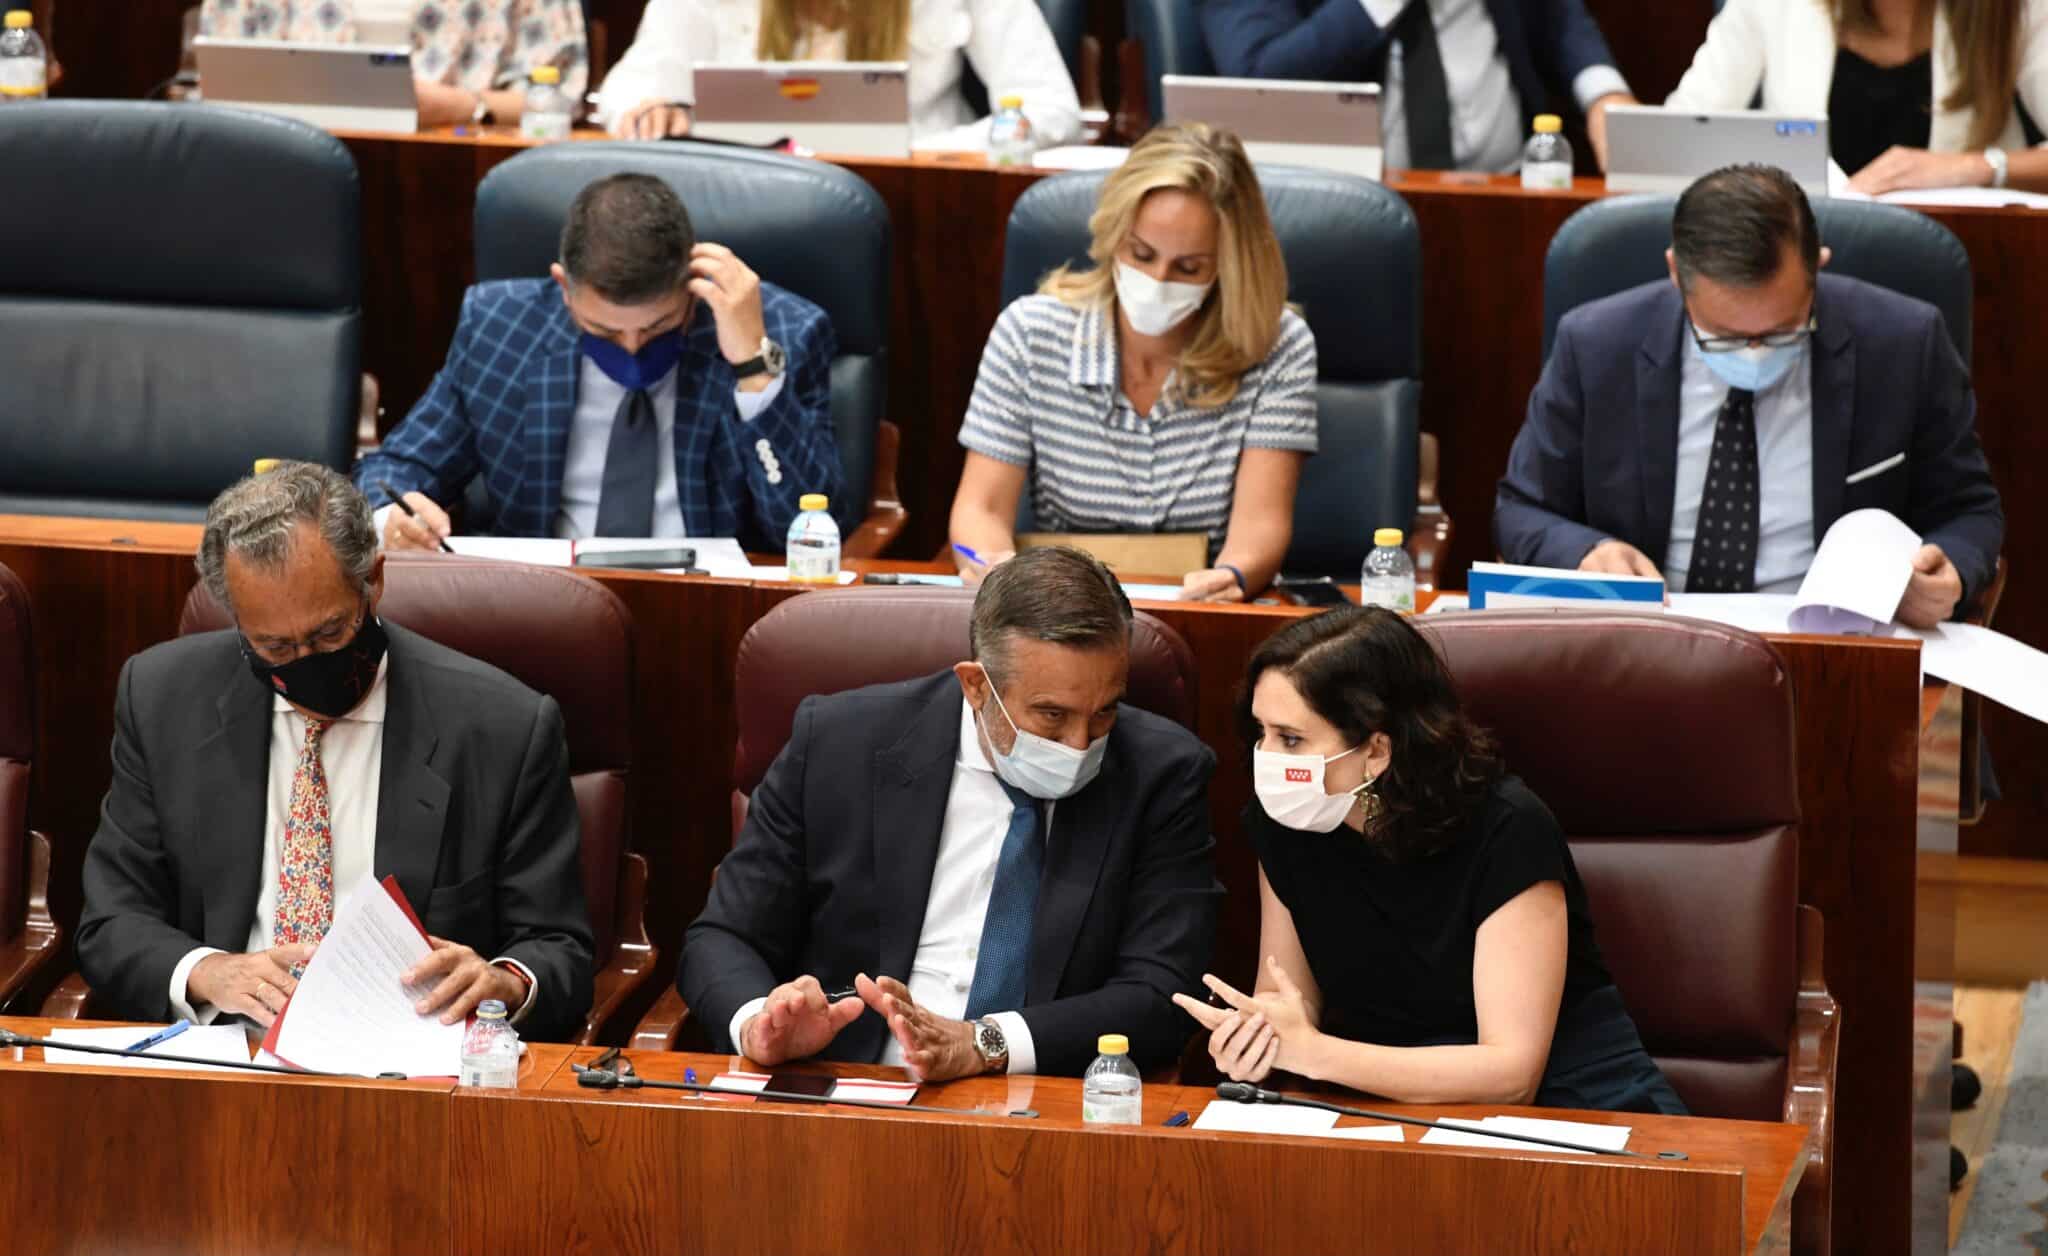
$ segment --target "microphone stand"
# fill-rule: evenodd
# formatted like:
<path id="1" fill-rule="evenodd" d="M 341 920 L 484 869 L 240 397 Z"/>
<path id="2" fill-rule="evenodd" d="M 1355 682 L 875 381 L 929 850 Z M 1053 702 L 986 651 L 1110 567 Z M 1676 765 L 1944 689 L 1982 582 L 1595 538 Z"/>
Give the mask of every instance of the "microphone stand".
<path id="1" fill-rule="evenodd" d="M 672 1090 L 695 1094 L 761 1098 L 781 1101 L 893 1111 L 908 1111 L 940 1114 L 978 1116 L 999 1115 L 1022 1119 L 1036 1119 L 1039 1113 L 1031 1109 L 1020 1109 L 998 1114 L 979 1109 L 955 1108 L 912 1103 L 903 1104 L 861 1099 L 835 1099 L 830 1097 L 771 1090 L 749 1091 L 682 1082 L 647 1080 L 635 1073 L 572 1065 L 580 1086 L 600 1090 L 633 1089 Z"/>
<path id="2" fill-rule="evenodd" d="M 1477 1135 L 1593 1155 L 1650 1160 L 1681 1161 L 1689 1158 L 1682 1151 L 1663 1151 L 1654 1157 L 1642 1152 L 1585 1145 L 1533 1135 L 1465 1126 L 1341 1105 L 1317 1099 L 1288 1095 L 1246 1083 L 1224 1082 L 1215 1087 L 1218 1098 L 1237 1102 L 1306 1107 L 1346 1115 L 1467 1135 Z"/>
<path id="3" fill-rule="evenodd" d="M 200 1068 L 222 1068 L 288 1075 L 378 1080 L 403 1079 L 403 1074 L 390 1073 L 375 1076 L 321 1071 L 292 1066 L 269 1065 L 253 1062 L 236 1063 L 212 1059 L 45 1040 L 0 1028 L 0 1048 L 41 1047 L 47 1051 L 56 1050 L 175 1063 Z"/>

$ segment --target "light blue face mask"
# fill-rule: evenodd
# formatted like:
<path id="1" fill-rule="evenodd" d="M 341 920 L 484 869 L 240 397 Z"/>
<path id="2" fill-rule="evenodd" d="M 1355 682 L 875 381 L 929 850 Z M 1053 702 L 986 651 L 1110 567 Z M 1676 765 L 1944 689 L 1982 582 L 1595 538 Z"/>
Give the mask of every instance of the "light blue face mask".
<path id="1" fill-rule="evenodd" d="M 1761 393 L 1780 380 L 1800 356 L 1804 346 L 1796 344 L 1782 347 L 1754 346 L 1723 352 L 1702 352 L 1701 357 L 1712 372 L 1731 388 Z"/>

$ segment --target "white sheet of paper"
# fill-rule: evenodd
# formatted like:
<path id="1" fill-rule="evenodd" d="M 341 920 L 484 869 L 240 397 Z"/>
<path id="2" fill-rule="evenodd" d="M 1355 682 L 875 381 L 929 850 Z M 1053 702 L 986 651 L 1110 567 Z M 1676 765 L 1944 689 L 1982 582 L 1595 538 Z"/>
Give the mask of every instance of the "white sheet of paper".
<path id="1" fill-rule="evenodd" d="M 251 1055 L 247 1035 L 239 1023 L 192 1026 L 173 1038 L 149 1050 L 149 1055 L 172 1054 L 236 1065 L 250 1063 Z M 111 1028 L 61 1028 L 49 1030 L 46 1037 L 52 1041 L 107 1048 L 126 1048 L 165 1026 L 128 1026 Z M 203 1065 L 45 1049 L 45 1060 L 52 1064 L 79 1065 L 149 1069 L 204 1069 Z"/>
<path id="2" fill-rule="evenodd" d="M 1104 145 L 1070 145 L 1043 149 L 1033 155 L 1032 165 L 1041 170 L 1106 170 L 1121 166 L 1129 154 L 1129 148 Z"/>
<path id="3" fill-rule="evenodd" d="M 1631 1132 L 1630 1127 L 1504 1116 L 1493 1116 L 1480 1121 L 1446 1117 L 1440 1124 L 1462 1127 L 1470 1133 L 1438 1129 L 1428 1130 L 1420 1141 L 1425 1145 L 1468 1147 L 1554 1154 L 1587 1154 L 1491 1136 L 1481 1131 L 1489 1130 L 1580 1143 L 1588 1146 L 1617 1150 L 1625 1147 Z"/>
<path id="4" fill-rule="evenodd" d="M 1334 1127 L 1338 1114 L 1316 1109 L 1270 1104 L 1243 1103 L 1220 1099 L 1209 1102 L 1191 1128 L 1218 1131 L 1295 1135 L 1327 1135 Z"/>
<path id="5" fill-rule="evenodd" d="M 448 538 L 447 544 L 458 555 L 524 563 L 537 566 L 570 567 L 573 562 L 573 542 L 548 538 L 512 538 L 456 535 Z"/>
<path id="6" fill-rule="evenodd" d="M 1808 619 L 1810 608 L 1834 608 L 1867 618 L 1879 626 L 1890 622 L 1912 574 L 1912 559 L 1922 543 L 1920 536 L 1895 516 L 1881 509 L 1868 508 L 1844 514 L 1829 528 L 1795 597 L 1800 609 L 1789 618 L 1795 631 L 1841 631 L 1842 624 Z"/>
<path id="7" fill-rule="evenodd" d="M 757 1093 L 764 1089 L 771 1079 L 769 1075 L 749 1073 L 730 1072 L 716 1075 L 707 1084 L 714 1089 L 746 1093 Z"/>
<path id="8" fill-rule="evenodd" d="M 918 1089 L 915 1083 L 868 1079 L 840 1079 L 834 1086 L 831 1097 L 835 1099 L 851 1099 L 867 1102 L 906 1105 L 915 1099 Z"/>
<path id="9" fill-rule="evenodd" d="M 753 578 L 762 581 L 772 582 L 788 580 L 788 568 L 784 566 L 756 566 L 753 570 Z M 854 584 L 859 578 L 859 573 L 848 570 L 842 570 L 834 583 L 843 586 Z"/>
<path id="10" fill-rule="evenodd" d="M 1176 601 L 1181 599 L 1182 586 L 1175 585 L 1123 583 L 1121 586 L 1127 598 L 1134 600 Z"/>
<path id="11" fill-rule="evenodd" d="M 1788 626 L 1791 613 L 1798 605 L 1797 596 L 1788 594 L 1717 594 L 1673 593 L 1669 595 L 1667 609 L 1670 614 L 1709 621 L 1760 633 L 1784 633 L 1790 631 Z"/>
<path id="12" fill-rule="evenodd" d="M 1607 613 L 1663 614 L 1667 608 L 1660 602 L 1644 602 L 1580 598 L 1551 595 L 1496 592 L 1487 594 L 1487 609 L 1515 609 L 1552 608 L 1570 610 L 1596 610 Z"/>
<path id="13" fill-rule="evenodd" d="M 1469 609 L 1469 597 L 1464 594 L 1445 593 L 1437 595 L 1424 613 L 1431 614 L 1465 611 Z"/>
<path id="14" fill-rule="evenodd" d="M 464 1024 L 441 1025 L 437 1014 L 421 1017 L 412 1006 L 426 992 L 402 985 L 401 975 L 431 951 L 427 941 L 373 876 L 365 876 L 342 903 L 290 1001 L 276 1045 L 276 1054 L 305 1069 L 373 1075 L 386 1071 L 429 1077 L 458 1075 Z"/>
<path id="15" fill-rule="evenodd" d="M 2037 721 L 2048 723 L 2048 654 L 1986 627 L 1946 622 L 1933 631 L 1912 632 L 1923 641 L 1923 671 L 2006 706 Z"/>
<path id="16" fill-rule="evenodd" d="M 1361 1141 L 1399 1143 L 1405 1142 L 1403 1127 L 1396 1125 L 1373 1125 L 1340 1128 L 1322 1132 L 1316 1136 L 1338 1139 Z"/>

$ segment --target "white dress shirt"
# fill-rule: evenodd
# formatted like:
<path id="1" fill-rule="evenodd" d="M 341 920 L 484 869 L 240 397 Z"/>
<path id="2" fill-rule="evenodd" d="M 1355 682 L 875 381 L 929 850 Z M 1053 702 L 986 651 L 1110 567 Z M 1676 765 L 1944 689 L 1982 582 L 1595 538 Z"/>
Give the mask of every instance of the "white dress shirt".
<path id="1" fill-rule="evenodd" d="M 1014 808 L 981 744 L 974 709 L 963 698 L 959 746 L 923 921 L 907 984 L 913 1001 L 942 1018 L 964 1019 L 999 858 Z M 1009 1051 L 1008 1073 L 1035 1073 L 1035 1048 L 1027 1022 L 1017 1011 L 1006 1011 L 989 1014 L 1001 1030 Z M 745 1003 L 732 1019 L 728 1030 L 737 1050 L 743 1025 L 766 1004 L 765 996 Z M 882 1055 L 882 1063 L 901 1066 L 904 1056 L 892 1033 Z M 1045 832 L 1049 832 L 1054 807 L 1048 803 Z"/>
<path id="2" fill-rule="evenodd" d="M 970 110 L 959 86 L 970 63 L 987 88 L 991 103 L 1008 94 L 1021 95 L 1038 144 L 1067 144 L 1079 134 L 1078 94 L 1036 0 L 912 0 L 908 57 L 910 120 L 913 142 L 921 148 L 979 151 L 987 148 L 987 124 Z M 686 103 L 694 101 L 693 66 L 700 62 L 725 64 L 757 61 L 760 0 L 648 0 L 633 43 L 603 81 L 597 119 L 617 132 L 621 116 L 648 99 Z M 830 40 L 811 40 L 797 52 L 812 59 L 832 59 Z"/>
<path id="3" fill-rule="evenodd" d="M 1492 172 L 1517 171 L 1528 136 L 1523 133 L 1522 107 L 1485 0 L 1360 0 L 1368 17 L 1383 30 L 1393 25 L 1412 2 L 1429 4 L 1452 110 L 1452 150 L 1457 169 Z M 1403 47 L 1396 40 L 1389 52 L 1382 94 L 1382 109 L 1385 164 L 1402 169 L 1410 165 L 1405 114 Z M 1589 66 L 1574 77 L 1573 93 L 1582 111 L 1605 95 L 1629 92 L 1625 79 L 1611 66 Z"/>
<path id="4" fill-rule="evenodd" d="M 1758 546 L 1755 567 L 1755 586 L 1758 593 L 1795 593 L 1814 557 L 1811 353 L 1808 345 L 1776 384 L 1756 395 L 1754 403 L 1760 489 Z M 1718 416 L 1729 390 L 1707 365 L 1689 331 L 1684 346 L 1672 526 L 1664 570 L 1668 588 L 1683 592 L 1698 529 L 1700 508 Z"/>
<path id="5" fill-rule="evenodd" d="M 328 789 L 333 882 L 337 914 L 374 867 L 386 703 L 388 659 L 381 665 L 370 691 L 354 710 L 332 722 L 323 735 L 319 754 Z M 279 889 L 279 868 L 292 787 L 308 721 L 281 696 L 274 696 L 266 794 L 266 820 L 257 906 L 243 951 L 254 954 L 270 949 Z M 173 1016 L 205 1025 L 219 1016 L 219 1009 L 209 1004 L 190 1004 L 187 988 L 191 970 L 208 955 L 223 953 L 216 948 L 200 947 L 188 952 L 174 969 L 168 986 Z M 514 960 L 500 960 L 517 968 L 528 982 L 528 997 L 515 1013 L 521 1017 L 531 1005 L 536 980 L 530 969 Z"/>

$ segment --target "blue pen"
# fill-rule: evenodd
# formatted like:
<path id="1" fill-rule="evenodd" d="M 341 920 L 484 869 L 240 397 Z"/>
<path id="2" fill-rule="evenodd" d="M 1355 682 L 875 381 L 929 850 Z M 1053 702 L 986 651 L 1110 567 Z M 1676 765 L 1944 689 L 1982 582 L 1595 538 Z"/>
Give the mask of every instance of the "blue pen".
<path id="1" fill-rule="evenodd" d="M 140 1040 L 124 1049 L 133 1052 L 144 1052 L 177 1036 L 191 1027 L 189 1020 L 182 1019 Z"/>
<path id="2" fill-rule="evenodd" d="M 984 567 L 988 566 L 987 562 L 978 555 L 972 548 L 954 542 L 951 547 L 970 562 L 976 565 Z"/>

